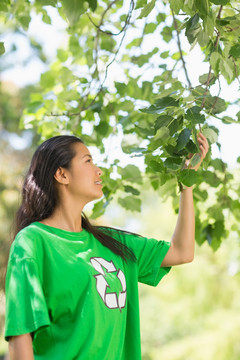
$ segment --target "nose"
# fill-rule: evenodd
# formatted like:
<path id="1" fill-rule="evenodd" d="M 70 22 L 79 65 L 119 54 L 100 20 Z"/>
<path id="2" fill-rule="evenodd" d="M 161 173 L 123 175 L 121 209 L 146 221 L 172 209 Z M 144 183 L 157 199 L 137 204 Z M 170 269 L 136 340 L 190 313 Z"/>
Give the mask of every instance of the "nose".
<path id="1" fill-rule="evenodd" d="M 98 166 L 97 168 L 97 172 L 98 176 L 101 176 L 102 175 L 102 171 Z"/>

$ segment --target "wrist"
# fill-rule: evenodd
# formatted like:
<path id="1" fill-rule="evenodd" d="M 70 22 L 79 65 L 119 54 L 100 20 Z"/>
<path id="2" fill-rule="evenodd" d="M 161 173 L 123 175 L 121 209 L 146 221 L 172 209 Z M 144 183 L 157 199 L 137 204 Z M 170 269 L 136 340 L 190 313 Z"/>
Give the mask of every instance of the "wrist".
<path id="1" fill-rule="evenodd" d="M 189 187 L 185 186 L 182 186 L 180 192 L 183 193 L 192 193 L 193 190 L 193 186 Z"/>

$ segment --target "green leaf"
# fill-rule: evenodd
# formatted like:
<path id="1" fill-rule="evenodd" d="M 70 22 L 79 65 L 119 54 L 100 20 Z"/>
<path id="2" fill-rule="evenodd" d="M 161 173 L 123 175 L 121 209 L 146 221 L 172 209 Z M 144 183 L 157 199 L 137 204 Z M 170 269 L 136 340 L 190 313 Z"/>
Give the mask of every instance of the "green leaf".
<path id="1" fill-rule="evenodd" d="M 110 52 L 113 51 L 116 44 L 116 42 L 112 37 L 108 37 L 110 36 L 105 34 L 101 36 L 101 49 L 105 50 Z"/>
<path id="2" fill-rule="evenodd" d="M 233 56 L 236 60 L 239 56 L 240 58 L 240 44 L 235 44 L 237 45 L 232 46 L 230 50 L 229 55 Z"/>
<path id="3" fill-rule="evenodd" d="M 24 30 L 28 30 L 29 25 L 31 21 L 31 16 L 29 15 L 21 15 L 23 16 L 19 16 L 18 19 Z"/>
<path id="4" fill-rule="evenodd" d="M 124 208 L 131 211 L 136 211 L 140 212 L 141 210 L 141 200 L 138 198 L 131 196 L 127 196 L 124 198 L 120 198 L 118 199 L 118 203 Z"/>
<path id="5" fill-rule="evenodd" d="M 207 184 L 213 187 L 217 188 L 222 182 L 222 180 L 216 175 L 217 174 L 209 171 L 204 171 L 204 174 L 203 181 Z"/>
<path id="6" fill-rule="evenodd" d="M 5 53 L 5 49 L 4 42 L 0 42 L 0 55 L 3 55 Z"/>
<path id="7" fill-rule="evenodd" d="M 160 57 L 164 59 L 168 58 L 169 56 L 169 51 L 165 51 L 161 53 Z"/>
<path id="8" fill-rule="evenodd" d="M 104 200 L 101 200 L 94 204 L 93 211 L 92 209 L 91 219 L 95 219 L 103 215 L 105 211 L 105 207 L 107 206 L 104 207 L 105 203 L 104 205 Z"/>
<path id="9" fill-rule="evenodd" d="M 174 120 L 173 117 L 172 117 L 168 115 L 162 115 L 160 116 L 156 119 L 154 127 L 156 132 L 159 128 L 164 127 L 168 127 L 169 124 Z"/>
<path id="10" fill-rule="evenodd" d="M 42 74 L 41 73 L 40 81 L 40 85 L 46 90 L 53 87 L 55 85 L 56 79 L 56 74 L 52 71 L 50 70 L 46 72 Z"/>
<path id="11" fill-rule="evenodd" d="M 137 0 L 137 2 L 135 8 L 136 9 L 142 8 L 143 7 L 147 4 L 147 0 Z"/>
<path id="12" fill-rule="evenodd" d="M 57 52 L 57 56 L 60 61 L 63 62 L 67 61 L 69 55 L 68 51 L 62 49 L 58 49 Z"/>
<path id="13" fill-rule="evenodd" d="M 198 35 L 198 38 L 197 39 L 200 46 L 203 47 L 207 46 L 208 43 L 210 39 L 209 38 L 208 32 L 207 34 L 205 31 L 201 30 Z"/>
<path id="14" fill-rule="evenodd" d="M 230 60 L 232 59 L 226 59 L 222 58 L 220 61 L 219 66 L 219 68 L 222 74 L 227 80 L 231 81 L 233 79 L 234 73 L 234 65 L 233 61 Z"/>
<path id="15" fill-rule="evenodd" d="M 172 27 L 166 26 L 162 29 L 161 34 L 162 36 L 164 41 L 167 42 L 171 41 L 173 36 L 173 32 L 174 28 Z"/>
<path id="16" fill-rule="evenodd" d="M 149 164 L 150 168 L 156 172 L 160 172 L 160 174 L 163 170 L 163 168 L 162 161 L 160 164 L 158 161 L 154 160 L 150 160 Z"/>
<path id="17" fill-rule="evenodd" d="M 201 15 L 206 16 L 208 15 L 209 11 L 209 4 L 208 0 L 195 0 L 194 2 L 197 9 Z"/>
<path id="18" fill-rule="evenodd" d="M 214 169 L 219 171 L 221 172 L 225 172 L 227 166 L 226 163 L 224 163 L 221 159 L 215 158 L 217 159 L 212 159 L 209 165 L 212 166 L 213 166 Z"/>
<path id="19" fill-rule="evenodd" d="M 154 32 L 158 25 L 158 24 L 153 23 L 150 23 L 146 24 L 146 25 L 144 29 L 144 33 L 146 34 L 149 34 Z"/>
<path id="20" fill-rule="evenodd" d="M 36 4 L 37 3 L 42 6 L 51 6 L 55 7 L 57 3 L 57 0 L 36 0 Z"/>
<path id="21" fill-rule="evenodd" d="M 63 10 L 69 22 L 70 26 L 72 26 L 78 21 L 80 17 L 86 10 L 84 7 L 84 1 L 74 0 L 61 0 L 63 6 Z"/>
<path id="22" fill-rule="evenodd" d="M 215 27 L 215 17 L 212 11 L 211 9 L 211 11 L 208 15 L 208 16 L 203 19 L 203 23 L 204 31 L 209 35 L 207 36 L 212 37 Z"/>
<path id="23" fill-rule="evenodd" d="M 152 0 L 151 2 L 146 5 L 145 5 L 140 14 L 138 18 L 139 19 L 141 19 L 148 16 L 153 9 L 155 5 L 156 0 Z"/>
<path id="24" fill-rule="evenodd" d="M 198 148 L 194 142 L 190 139 L 186 146 L 187 151 L 191 154 L 193 154 L 197 152 L 198 152 L 199 149 Z"/>
<path id="25" fill-rule="evenodd" d="M 8 5 L 10 5 L 10 1 L 8 0 L 1 0 L 0 5 L 0 12 L 8 12 Z"/>
<path id="26" fill-rule="evenodd" d="M 181 171 L 178 177 L 178 180 L 184 185 L 188 187 L 190 187 L 196 184 L 200 181 L 201 177 L 199 173 L 193 169 L 185 169 Z"/>
<path id="27" fill-rule="evenodd" d="M 182 124 L 183 120 L 182 122 L 182 117 L 179 117 L 170 122 L 170 124 L 168 126 L 170 134 L 170 136 L 172 136 L 181 128 Z"/>
<path id="28" fill-rule="evenodd" d="M 150 145 L 150 149 L 152 150 L 157 148 L 161 146 L 165 143 L 169 136 L 169 129 L 166 127 L 160 127 L 162 128 L 158 129 L 155 135 L 151 140 Z"/>
<path id="29" fill-rule="evenodd" d="M 200 114 L 201 108 L 197 106 L 193 106 L 193 107 L 187 110 L 185 118 L 191 122 L 193 124 L 204 123 L 205 121 L 205 116 L 202 114 Z"/>
<path id="30" fill-rule="evenodd" d="M 157 114 L 162 112 L 167 107 L 171 106 L 175 106 L 177 107 L 179 103 L 179 101 L 171 97 L 163 97 L 161 98 L 156 100 L 156 101 L 154 104 L 147 108 L 142 109 L 139 111 L 153 114 Z"/>
<path id="31" fill-rule="evenodd" d="M 178 151 L 182 150 L 187 144 L 191 135 L 191 130 L 187 128 L 185 128 L 179 135 L 177 140 L 177 144 L 176 149 Z"/>
<path id="32" fill-rule="evenodd" d="M 178 14 L 183 5 L 183 1 L 181 0 L 169 0 L 170 6 L 174 13 L 177 14 Z"/>
<path id="33" fill-rule="evenodd" d="M 97 0 L 87 0 L 89 4 L 90 9 L 93 11 L 95 11 L 97 7 Z"/>
<path id="34" fill-rule="evenodd" d="M 219 72 L 219 64 L 221 59 L 222 59 L 221 55 L 217 52 L 216 51 L 212 53 L 210 57 L 210 65 L 211 65 L 213 70 L 214 70 L 215 75 L 217 76 Z"/>
<path id="35" fill-rule="evenodd" d="M 230 1 L 228 0 L 210 0 L 210 2 L 216 5 L 225 5 Z"/>
<path id="36" fill-rule="evenodd" d="M 199 163 L 201 159 L 201 155 L 199 153 L 195 153 L 192 157 L 190 161 L 190 165 L 193 167 L 194 167 Z"/>
<path id="37" fill-rule="evenodd" d="M 199 77 L 199 81 L 201 84 L 206 85 L 206 84 L 208 80 L 208 75 L 209 77 L 209 85 L 213 85 L 216 81 L 216 79 L 217 79 L 213 73 L 210 74 L 210 77 L 208 73 L 207 73 L 205 74 L 204 74 Z"/>
<path id="38" fill-rule="evenodd" d="M 51 24 L 51 18 L 48 14 L 46 10 L 44 12 L 44 9 L 42 9 L 42 21 L 47 24 Z"/>
<path id="39" fill-rule="evenodd" d="M 194 42 L 197 38 L 198 35 L 201 30 L 201 25 L 197 22 L 199 22 L 199 16 L 200 15 L 196 14 L 188 20 L 186 28 L 185 34 L 187 37 L 190 44 L 194 43 Z"/>
<path id="40" fill-rule="evenodd" d="M 139 190 L 136 189 L 131 186 L 127 185 L 125 187 L 124 185 L 124 190 L 125 192 L 132 193 L 134 195 L 140 195 L 140 194 Z"/>
<path id="41" fill-rule="evenodd" d="M 119 172 L 122 177 L 123 180 L 126 181 L 132 182 L 140 184 L 142 183 L 142 178 L 141 173 L 138 167 L 134 165 L 128 165 L 124 168 L 119 168 Z"/>
<path id="42" fill-rule="evenodd" d="M 201 130 L 203 131 L 202 132 L 204 136 L 208 139 L 211 144 L 216 143 L 218 139 L 218 135 L 213 129 L 209 128 L 205 128 Z"/>
<path id="43" fill-rule="evenodd" d="M 177 170 L 181 169 L 182 163 L 182 158 L 180 157 L 176 158 L 178 157 L 171 157 L 167 158 L 164 162 L 164 166 L 168 168 L 173 170 Z"/>
<path id="44" fill-rule="evenodd" d="M 150 144 L 148 146 L 148 151 L 154 152 L 153 151 L 159 148 L 166 143 L 170 136 L 168 128 L 164 127 L 162 128 L 161 128 L 157 131 L 156 138 L 155 137 L 150 140 Z"/>
<path id="45" fill-rule="evenodd" d="M 43 107 L 44 105 L 42 101 L 34 101 L 36 102 L 29 103 L 27 108 L 27 112 L 30 113 L 36 113 L 39 109 Z"/>
<path id="46" fill-rule="evenodd" d="M 218 114 L 226 110 L 226 102 L 221 98 L 216 96 L 212 97 L 213 96 L 209 96 L 207 97 L 206 98 L 205 105 L 205 109 L 210 113 L 214 114 Z"/>
<path id="47" fill-rule="evenodd" d="M 98 134 L 102 135 L 103 137 L 108 135 L 110 128 L 110 126 L 108 122 L 106 121 L 100 121 L 99 125 L 95 126 L 94 129 L 97 133 Z"/>

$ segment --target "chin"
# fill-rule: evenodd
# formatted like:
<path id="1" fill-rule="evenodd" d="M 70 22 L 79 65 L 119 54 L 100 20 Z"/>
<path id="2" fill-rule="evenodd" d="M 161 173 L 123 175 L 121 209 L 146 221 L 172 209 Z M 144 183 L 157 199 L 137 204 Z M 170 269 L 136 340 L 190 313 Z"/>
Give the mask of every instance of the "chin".
<path id="1" fill-rule="evenodd" d="M 95 195 L 93 199 L 93 200 L 97 200 L 101 198 L 102 198 L 103 194 L 103 192 L 100 193 Z"/>

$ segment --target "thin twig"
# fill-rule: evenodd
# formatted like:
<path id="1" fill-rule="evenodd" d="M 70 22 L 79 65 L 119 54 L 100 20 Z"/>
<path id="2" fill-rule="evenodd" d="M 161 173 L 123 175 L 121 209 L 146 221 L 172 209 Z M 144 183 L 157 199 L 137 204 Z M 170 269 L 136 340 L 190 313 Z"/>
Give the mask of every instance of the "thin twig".
<path id="1" fill-rule="evenodd" d="M 189 85 L 189 88 L 192 88 L 192 85 L 190 80 L 188 74 L 185 61 L 183 55 L 179 33 L 177 23 L 173 9 L 171 9 L 173 18 L 174 27 L 176 31 L 177 37 L 177 41 L 178 47 L 180 54 L 181 59 L 182 61 L 183 67 L 187 81 Z"/>
<path id="2" fill-rule="evenodd" d="M 220 19 L 222 10 L 223 9 L 223 5 L 221 5 L 219 9 L 219 11 L 217 17 L 219 19 Z"/>
<path id="3" fill-rule="evenodd" d="M 226 26 L 227 29 L 226 32 L 231 32 L 239 29 L 240 27 L 240 26 L 238 26 L 234 28 L 233 28 Z"/>
<path id="4" fill-rule="evenodd" d="M 112 36 L 117 36 L 121 34 L 125 29 L 128 24 L 129 18 L 129 12 L 128 14 L 123 27 L 122 28 L 118 33 L 114 33 L 110 31 L 104 30 L 102 30 L 101 26 L 104 24 L 100 22 L 101 24 L 98 25 L 94 23 L 94 22 L 88 13 L 85 15 L 87 15 L 91 23 L 101 32 L 107 35 Z M 109 4 L 108 9 L 109 11 L 110 7 L 117 1 L 113 1 L 113 3 Z M 106 9 L 105 12 L 106 14 Z"/>

